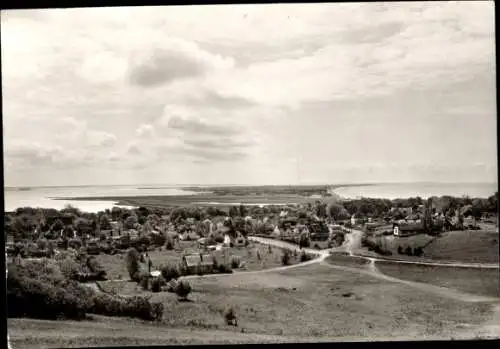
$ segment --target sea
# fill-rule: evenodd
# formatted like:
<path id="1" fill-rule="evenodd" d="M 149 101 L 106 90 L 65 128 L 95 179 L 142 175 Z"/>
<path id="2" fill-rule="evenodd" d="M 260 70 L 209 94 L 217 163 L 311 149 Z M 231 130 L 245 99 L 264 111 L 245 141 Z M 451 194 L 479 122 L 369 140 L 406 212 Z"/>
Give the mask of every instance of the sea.
<path id="1" fill-rule="evenodd" d="M 194 192 L 183 190 L 179 187 L 169 186 L 170 187 L 154 185 L 147 186 L 129 185 L 121 186 L 72 186 L 50 187 L 6 187 L 4 191 L 5 212 L 13 211 L 20 207 L 50 208 L 61 209 L 69 205 L 77 208 L 85 212 L 98 212 L 106 209 L 110 209 L 114 206 L 133 208 L 130 206 L 119 206 L 115 201 L 73 200 L 65 200 L 59 198 L 84 197 L 113 197 L 148 196 L 185 195 L 198 194 Z"/>
<path id="2" fill-rule="evenodd" d="M 97 197 L 144 196 L 193 195 L 200 193 L 184 190 L 179 186 L 139 185 L 116 186 L 89 186 L 33 187 L 26 188 L 6 187 L 4 193 L 5 211 L 9 212 L 21 207 L 32 207 L 61 209 L 68 205 L 75 207 L 87 212 L 98 212 L 118 205 L 113 201 L 68 200 L 54 198 L 87 197 Z M 446 195 L 457 196 L 465 196 L 486 198 L 494 194 L 498 189 L 498 183 L 401 183 L 399 184 L 382 184 L 336 188 L 334 192 L 344 198 L 353 199 L 362 197 L 385 198 L 389 199 L 414 197 L 419 196 L 423 198 Z M 221 202 L 210 202 L 215 205 L 224 203 Z"/>
<path id="3" fill-rule="evenodd" d="M 334 192 L 343 198 L 354 199 L 362 197 L 371 198 L 384 198 L 391 199 L 415 197 L 419 196 L 424 199 L 433 196 L 443 196 L 447 195 L 457 197 L 468 196 L 472 198 L 486 198 L 498 191 L 498 183 L 398 183 L 394 184 L 379 184 L 362 186 L 342 187 L 334 189 Z"/>

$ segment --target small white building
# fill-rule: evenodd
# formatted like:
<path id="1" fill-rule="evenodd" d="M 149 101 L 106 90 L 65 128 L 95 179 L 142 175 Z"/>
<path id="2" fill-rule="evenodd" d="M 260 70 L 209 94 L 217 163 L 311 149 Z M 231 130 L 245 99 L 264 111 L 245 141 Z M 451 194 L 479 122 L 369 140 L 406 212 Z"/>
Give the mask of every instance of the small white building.
<path id="1" fill-rule="evenodd" d="M 351 217 L 351 225 L 355 225 L 356 223 L 356 218 L 354 213 Z"/>
<path id="2" fill-rule="evenodd" d="M 231 242 L 230 236 L 227 234 L 225 234 L 224 237 L 223 245 L 227 247 L 229 247 Z"/>

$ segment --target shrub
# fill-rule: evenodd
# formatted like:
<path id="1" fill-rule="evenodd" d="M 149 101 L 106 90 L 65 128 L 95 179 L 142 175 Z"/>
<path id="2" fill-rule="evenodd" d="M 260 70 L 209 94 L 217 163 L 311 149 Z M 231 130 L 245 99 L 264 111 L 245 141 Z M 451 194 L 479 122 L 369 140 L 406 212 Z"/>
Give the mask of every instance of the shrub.
<path id="1" fill-rule="evenodd" d="M 398 254 L 403 254 L 403 248 L 400 246 L 398 246 L 398 250 L 397 248 Z"/>
<path id="2" fill-rule="evenodd" d="M 82 241 L 79 239 L 75 238 L 68 240 L 68 246 L 77 250 L 81 248 L 82 246 Z"/>
<path id="3" fill-rule="evenodd" d="M 229 306 L 231 307 L 226 308 L 223 315 L 226 323 L 228 325 L 237 326 L 237 321 L 235 313 L 233 307 Z"/>
<path id="4" fill-rule="evenodd" d="M 303 251 L 302 251 L 300 255 L 300 260 L 301 262 L 305 262 L 311 259 L 310 255 L 309 255 Z"/>
<path id="5" fill-rule="evenodd" d="M 175 292 L 179 298 L 179 299 L 184 300 L 186 300 L 188 295 L 192 292 L 191 285 L 186 281 L 180 281 L 179 283 L 178 281 L 176 288 L 175 287 Z"/>
<path id="6" fill-rule="evenodd" d="M 408 246 L 405 251 L 405 254 L 409 256 L 412 256 L 413 254 L 412 248 L 409 246 Z"/>
<path id="7" fill-rule="evenodd" d="M 149 276 L 147 273 L 143 272 L 141 274 L 140 272 L 138 279 L 139 277 L 139 284 L 144 291 L 145 289 L 145 291 L 149 290 Z"/>
<path id="8" fill-rule="evenodd" d="M 314 246 L 315 249 L 319 250 L 322 248 L 316 243 Z"/>
<path id="9" fill-rule="evenodd" d="M 232 269 L 236 269 L 239 268 L 240 264 L 240 262 L 241 262 L 239 257 L 237 256 L 231 256 L 231 267 Z"/>
<path id="10" fill-rule="evenodd" d="M 231 267 L 230 265 L 221 263 L 218 267 L 218 271 L 221 273 L 231 273 L 233 272 Z"/>
<path id="11" fill-rule="evenodd" d="M 9 317 L 28 317 L 44 319 L 55 319 L 59 318 L 82 319 L 85 317 L 85 304 L 80 298 L 75 296 L 60 286 L 64 279 L 59 278 L 57 271 L 40 263 L 34 263 L 27 266 L 22 266 L 10 265 L 8 269 L 7 282 L 7 312 Z M 44 275 L 44 278 L 37 278 L 36 274 L 40 275 Z"/>
<path id="12" fill-rule="evenodd" d="M 180 275 L 180 273 L 178 268 L 176 265 L 168 264 L 169 265 L 164 266 L 161 268 L 161 272 L 162 276 L 166 282 L 168 282 L 173 279 L 177 279 Z"/>
<path id="13" fill-rule="evenodd" d="M 166 241 L 166 246 L 165 246 L 167 250 L 173 250 L 174 247 L 173 240 L 171 237 L 168 237 Z"/>
<path id="14" fill-rule="evenodd" d="M 305 234 L 301 234 L 299 241 L 299 246 L 302 248 L 306 248 L 310 247 L 311 242 L 309 237 Z"/>
<path id="15" fill-rule="evenodd" d="M 416 247 L 414 250 L 414 256 L 420 257 L 421 255 L 422 257 L 423 251 L 422 247 L 418 246 L 420 247 Z"/>
<path id="16" fill-rule="evenodd" d="M 286 266 L 290 264 L 290 254 L 288 250 L 284 250 L 281 259 L 281 263 Z"/>
<path id="17" fill-rule="evenodd" d="M 140 256 L 139 252 L 134 248 L 132 248 L 127 252 L 126 259 L 127 270 L 128 272 L 131 280 L 135 281 L 139 281 L 139 277 L 138 273 L 140 269 L 139 261 L 140 257 Z"/>
<path id="18" fill-rule="evenodd" d="M 66 278 L 71 279 L 75 279 L 80 271 L 81 269 L 80 265 L 74 260 L 68 256 L 64 257 L 66 258 L 57 261 L 57 262 L 62 273 Z"/>
<path id="19" fill-rule="evenodd" d="M 165 285 L 166 283 L 164 279 L 160 276 L 161 277 L 156 277 L 152 279 L 151 286 L 151 291 L 154 292 L 161 292 L 161 287 Z"/>

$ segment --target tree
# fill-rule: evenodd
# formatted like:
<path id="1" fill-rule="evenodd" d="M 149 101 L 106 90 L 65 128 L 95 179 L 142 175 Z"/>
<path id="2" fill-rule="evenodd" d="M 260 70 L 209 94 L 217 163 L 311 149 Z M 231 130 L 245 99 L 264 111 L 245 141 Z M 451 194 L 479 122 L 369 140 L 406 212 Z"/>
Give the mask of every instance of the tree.
<path id="1" fill-rule="evenodd" d="M 281 259 L 282 265 L 286 266 L 290 264 L 290 254 L 288 250 L 284 250 Z"/>
<path id="2" fill-rule="evenodd" d="M 99 221 L 99 225 L 101 230 L 110 230 L 112 229 L 109 216 L 106 214 L 104 214 L 100 216 Z"/>
<path id="3" fill-rule="evenodd" d="M 299 247 L 302 248 L 308 248 L 310 245 L 310 240 L 307 234 L 308 233 L 301 233 L 300 237 L 299 238 Z"/>
<path id="4" fill-rule="evenodd" d="M 111 217 L 113 221 L 119 221 L 122 215 L 122 209 L 119 207 L 114 206 L 111 211 Z"/>
<path id="5" fill-rule="evenodd" d="M 239 214 L 241 217 L 245 217 L 247 212 L 247 211 L 244 205 L 240 204 L 239 209 Z"/>
<path id="6" fill-rule="evenodd" d="M 229 209 L 229 217 L 233 218 L 238 216 L 239 215 L 239 211 L 236 206 L 231 206 Z"/>
<path id="7" fill-rule="evenodd" d="M 87 219 L 81 218 L 77 218 L 74 222 L 74 224 L 73 224 L 78 236 L 84 236 L 88 234 L 92 233 L 92 229 L 91 224 Z"/>
<path id="8" fill-rule="evenodd" d="M 139 274 L 140 268 L 139 259 L 140 261 L 140 255 L 138 251 L 134 248 L 132 248 L 127 252 L 126 259 L 127 270 L 128 272 L 131 280 L 136 281 L 138 281 Z"/>
<path id="9" fill-rule="evenodd" d="M 136 215 L 134 214 L 132 214 L 125 219 L 124 226 L 127 229 L 131 229 L 135 228 L 136 224 L 138 224 L 138 219 Z"/>
<path id="10" fill-rule="evenodd" d="M 326 212 L 329 217 L 337 221 L 340 220 L 348 219 L 349 217 L 349 213 L 345 208 L 345 207 L 340 204 L 334 203 L 332 203 L 327 206 Z"/>
<path id="11" fill-rule="evenodd" d="M 28 215 L 24 213 L 15 217 L 13 222 L 12 227 L 16 233 L 14 234 L 19 238 L 32 238 L 33 234 L 36 227 L 36 223 L 33 216 Z"/>
<path id="12" fill-rule="evenodd" d="M 177 283 L 177 285 L 175 289 L 175 293 L 176 293 L 180 300 L 186 300 L 189 294 L 192 290 L 191 285 L 186 281 L 181 280 L 181 281 Z"/>

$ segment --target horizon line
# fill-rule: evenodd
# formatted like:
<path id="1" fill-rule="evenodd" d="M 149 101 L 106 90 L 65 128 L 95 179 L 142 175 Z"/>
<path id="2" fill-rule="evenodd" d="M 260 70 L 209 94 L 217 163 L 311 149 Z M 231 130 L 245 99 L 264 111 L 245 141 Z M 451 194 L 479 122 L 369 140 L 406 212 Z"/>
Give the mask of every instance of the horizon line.
<path id="1" fill-rule="evenodd" d="M 498 184 L 498 181 L 469 181 L 471 182 L 459 181 L 402 181 L 400 182 L 362 182 L 340 183 L 328 183 L 324 182 L 314 183 L 275 184 L 198 184 L 200 183 L 186 184 L 158 183 L 140 184 L 90 184 L 68 185 L 28 185 L 8 186 L 4 186 L 4 189 L 35 188 L 39 188 L 88 187 L 113 187 L 134 186 L 138 188 L 145 187 L 211 187 L 215 188 L 220 187 L 258 187 L 281 186 L 341 186 L 362 186 L 385 185 L 412 184 Z"/>

